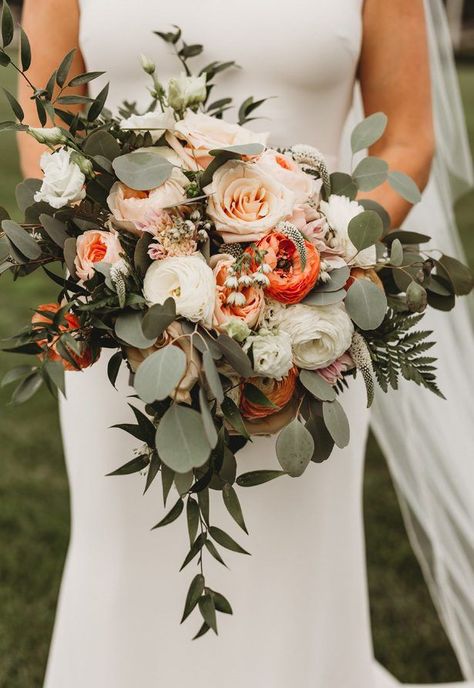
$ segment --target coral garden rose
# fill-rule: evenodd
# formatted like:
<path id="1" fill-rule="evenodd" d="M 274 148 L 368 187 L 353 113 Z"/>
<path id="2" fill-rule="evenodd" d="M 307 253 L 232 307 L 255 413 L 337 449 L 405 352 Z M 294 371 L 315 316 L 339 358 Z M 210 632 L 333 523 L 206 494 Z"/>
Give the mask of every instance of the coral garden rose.
<path id="1" fill-rule="evenodd" d="M 324 306 L 307 306 L 302 303 L 275 310 L 273 317 L 278 323 L 280 328 L 289 334 L 292 342 L 293 356 L 294 363 L 300 368 L 312 370 L 328 367 L 348 350 L 351 344 L 353 331 L 353 324 L 346 312 L 343 305 L 339 304 Z"/>
<path id="2" fill-rule="evenodd" d="M 254 327 L 257 323 L 264 305 L 264 295 L 262 289 L 253 285 L 240 287 L 240 291 L 245 298 L 245 303 L 242 305 L 227 302 L 228 297 L 231 292 L 224 284 L 228 276 L 230 267 L 234 262 L 234 258 L 226 254 L 220 254 L 211 257 L 210 264 L 214 274 L 216 292 L 214 312 L 214 326 L 220 330 L 226 330 L 226 327 L 230 320 L 237 318 L 241 320 L 250 328 Z"/>
<path id="3" fill-rule="evenodd" d="M 285 377 L 280 380 L 270 378 L 256 377 L 243 381 L 241 387 L 242 391 L 240 403 L 240 408 L 244 417 L 250 420 L 254 420 L 264 418 L 281 410 L 291 401 L 294 395 L 298 376 L 298 369 L 294 366 Z M 259 389 L 276 407 L 264 406 L 252 402 L 245 396 L 245 383 L 250 383 Z"/>
<path id="4" fill-rule="evenodd" d="M 263 172 L 254 164 L 241 161 L 228 161 L 215 172 L 212 183 L 204 189 L 208 197 L 208 214 L 214 222 L 217 231 L 222 237 L 225 243 L 258 241 L 291 212 L 294 200 L 294 194 L 275 179 Z"/>
<path id="5" fill-rule="evenodd" d="M 211 327 L 214 312 L 215 294 L 215 285 L 214 276 L 212 271 L 200 254 L 187 256 L 171 257 L 152 263 L 145 275 L 143 287 L 143 293 L 146 300 L 149 304 L 162 304 L 167 298 L 171 297 L 176 301 L 176 313 L 194 322 L 201 322 Z"/>
<path id="6" fill-rule="evenodd" d="M 230 123 L 205 114 L 188 111 L 183 119 L 175 123 L 174 133 L 167 132 L 166 136 L 167 142 L 179 156 L 186 168 L 195 171 L 206 168 L 214 158 L 208 154 L 210 150 L 231 146 L 252 143 L 258 143 L 265 144 L 268 138 L 268 133 L 256 133 L 239 125 Z"/>
<path id="7" fill-rule="evenodd" d="M 294 200 L 296 204 L 301 204 L 307 201 L 315 192 L 316 188 L 314 179 L 309 175 L 303 172 L 294 160 L 289 155 L 285 155 L 272 149 L 267 149 L 259 156 L 258 160 L 255 164 L 266 173 L 279 181 L 281 184 L 294 193 Z"/>
<path id="8" fill-rule="evenodd" d="M 318 278 L 320 270 L 320 256 L 314 245 L 305 240 L 306 254 L 306 265 L 302 271 L 299 252 L 294 242 L 284 234 L 277 231 L 273 231 L 267 235 L 256 244 L 256 250 L 264 252 L 263 261 L 273 270 L 267 274 L 269 285 L 266 289 L 266 295 L 282 303 L 295 304 L 302 300 L 314 286 Z M 255 249 L 250 246 L 247 250 L 255 256 Z M 258 268 L 255 259 L 252 267 Z"/>
<path id="9" fill-rule="evenodd" d="M 160 349 L 170 344 L 179 347 L 184 353 L 186 357 L 186 370 L 177 387 L 170 395 L 179 403 L 191 403 L 191 398 L 190 391 L 198 379 L 201 366 L 199 354 L 196 349 L 192 346 L 188 337 L 181 337 L 183 330 L 179 322 L 173 322 L 166 330 L 156 341 L 154 345 L 145 349 L 140 349 L 133 347 L 128 347 L 126 350 L 127 359 L 133 372 L 136 372 L 139 366 L 146 358 Z"/>
<path id="10" fill-rule="evenodd" d="M 94 264 L 102 262 L 112 265 L 124 262 L 121 256 L 122 248 L 118 237 L 115 232 L 102 230 L 88 230 L 78 237 L 76 241 L 76 256 L 74 262 L 78 277 L 82 280 L 87 280 L 92 278 L 94 274 Z"/>
<path id="11" fill-rule="evenodd" d="M 81 350 L 80 354 L 70 348 L 67 343 L 63 342 L 66 349 L 76 366 L 69 360 L 63 357 L 58 351 L 58 341 L 61 335 L 66 332 L 74 336 L 74 332 L 80 330 L 80 320 L 71 312 L 66 312 L 63 317 L 63 321 L 59 326 L 59 332 L 50 338 L 38 339 L 37 343 L 44 351 L 38 355 L 41 360 L 47 359 L 60 362 L 66 370 L 72 371 L 89 367 L 95 361 L 91 349 L 84 341 L 76 340 Z M 34 329 L 53 324 L 53 317 L 62 306 L 58 303 L 48 303 L 37 306 L 37 310 L 32 317 L 32 324 Z"/>
<path id="12" fill-rule="evenodd" d="M 338 195 L 332 194 L 327 201 L 321 201 L 320 206 L 321 210 L 325 217 L 328 225 L 333 230 L 334 234 L 328 245 L 340 251 L 346 262 L 353 262 L 354 265 L 360 267 L 369 267 L 375 265 L 376 261 L 376 250 L 375 246 L 371 246 L 358 252 L 356 248 L 351 241 L 348 234 L 348 227 L 351 220 L 364 211 L 364 207 L 347 197 Z"/>
<path id="13" fill-rule="evenodd" d="M 85 176 L 78 165 L 72 159 L 72 149 L 62 148 L 51 153 L 47 152 L 43 153 L 40 159 L 40 166 L 44 174 L 41 188 L 34 195 L 35 202 L 43 201 L 56 209 L 84 200 L 86 193 L 84 188 Z"/>

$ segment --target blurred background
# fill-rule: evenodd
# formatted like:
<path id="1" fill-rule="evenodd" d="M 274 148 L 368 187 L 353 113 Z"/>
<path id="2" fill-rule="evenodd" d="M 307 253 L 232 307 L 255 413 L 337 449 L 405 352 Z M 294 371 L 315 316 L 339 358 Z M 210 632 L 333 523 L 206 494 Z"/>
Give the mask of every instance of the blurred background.
<path id="1" fill-rule="evenodd" d="M 44 390 L 25 406 L 15 409 L 8 405 L 9 391 L 0 389 L 0 445 L 2 449 L 0 478 L 0 688 L 32 688 L 41 686 L 51 633 L 60 578 L 67 546 L 69 525 L 68 490 L 60 440 L 56 403 Z M 377 658 L 404 683 L 445 682 L 461 679 L 459 668 L 440 624 L 406 536 L 396 498 L 383 456 L 372 436 L 368 444 L 364 494 L 369 582 L 375 649 Z M 458 70 L 471 142 L 474 149 L 474 1 L 447 0 L 446 4 L 458 61 Z M 9 274 L 2 276 L 0 288 L 0 338 L 13 333 L 30 318 L 32 304 L 55 300 L 56 294 L 52 284 L 36 272 L 34 277 L 14 285 Z M 14 188 L 20 179 L 15 140 L 11 134 L 0 133 L 0 203 L 15 216 Z M 474 268 L 474 192 L 457 203 L 456 214 L 470 265 Z M 15 92 L 15 78 L 12 70 L 1 69 L 0 84 Z M 0 357 L 0 377 L 16 363 L 11 355 Z M 5 101 L 0 99 L 0 121 L 10 118 Z M 21 2 L 10 3 L 19 11 Z"/>

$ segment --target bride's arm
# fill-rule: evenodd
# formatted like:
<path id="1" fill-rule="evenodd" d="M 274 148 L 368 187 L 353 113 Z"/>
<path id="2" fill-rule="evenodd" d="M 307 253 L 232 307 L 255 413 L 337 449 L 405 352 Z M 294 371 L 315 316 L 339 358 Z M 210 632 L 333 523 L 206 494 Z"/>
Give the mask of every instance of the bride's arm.
<path id="1" fill-rule="evenodd" d="M 38 88 L 44 88 L 53 70 L 58 67 L 62 59 L 69 50 L 78 46 L 79 12 L 77 0 L 24 0 L 22 24 L 31 42 L 33 61 L 27 77 Z M 20 132 L 18 140 L 21 167 L 24 177 L 36 177 L 40 176 L 39 157 L 44 148 L 31 137 Z M 37 116 L 35 104 L 31 99 L 31 90 L 24 80 L 19 78 L 19 100 L 25 113 L 25 123 L 34 126 L 41 126 Z M 70 78 L 84 71 L 84 65 L 79 49 L 75 56 L 71 69 Z M 69 89 L 68 94 L 83 93 L 83 89 Z M 75 106 L 68 106 L 72 111 Z"/>
<path id="2" fill-rule="evenodd" d="M 391 169 L 403 171 L 412 177 L 422 190 L 427 184 L 434 150 L 434 137 L 432 120 L 429 63 L 425 20 L 422 0 L 365 0 L 363 20 L 364 24 L 363 41 L 359 71 L 364 107 L 367 115 L 381 110 L 388 115 L 389 123 L 384 137 L 370 149 L 370 154 L 380 157 L 387 161 Z M 385 184 L 369 194 L 362 194 L 380 202 L 390 213 L 393 227 L 399 227 L 412 207 Z"/>

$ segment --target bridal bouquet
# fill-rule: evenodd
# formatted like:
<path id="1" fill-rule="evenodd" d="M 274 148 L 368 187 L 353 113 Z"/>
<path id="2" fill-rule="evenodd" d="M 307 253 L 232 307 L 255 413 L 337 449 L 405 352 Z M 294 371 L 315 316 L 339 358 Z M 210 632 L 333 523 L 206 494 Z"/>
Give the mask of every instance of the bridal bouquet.
<path id="1" fill-rule="evenodd" d="M 313 464 L 327 460 L 335 444 L 342 449 L 349 443 L 349 425 L 344 410 L 344 390 L 359 373 L 365 382 L 370 406 L 376 384 L 385 392 L 403 377 L 438 394 L 429 332 L 417 329 L 426 306 L 449 310 L 458 296 L 470 292 L 473 280 L 466 266 L 434 249 L 422 250 L 430 236 L 408 231 L 389 231 L 390 218 L 380 205 L 357 196 L 387 182 L 412 204 L 421 198 L 414 182 L 376 157 L 362 157 L 351 174 L 329 171 L 322 155 L 312 146 L 299 144 L 283 149 L 268 146 L 267 137 L 245 127 L 262 101 L 249 98 L 239 108 L 238 124 L 223 120 L 232 98 L 210 102 L 215 77 L 235 63 L 212 62 L 193 76 L 188 61 L 202 52 L 202 46 L 185 44 L 179 30 L 159 34 L 176 52 L 185 72 L 162 85 L 153 62 L 143 57 L 141 65 L 150 78 L 150 106 L 143 112 L 133 103 L 125 103 L 116 115 L 106 109 L 107 86 L 94 98 L 74 95 L 67 89 L 88 83 L 102 74 L 88 73 L 68 78 L 73 52 L 67 55 L 44 87 L 33 86 L 26 75 L 31 59 L 27 36 L 21 31 L 20 65 L 0 48 L 0 66 L 12 65 L 29 82 L 42 128 L 29 127 L 13 94 L 6 93 L 16 119 L 1 124 L 1 129 L 22 131 L 50 148 L 41 157 L 42 178 L 23 181 L 16 190 L 22 222 L 15 222 L 2 210 L 2 231 L 9 252 L 0 267 L 18 280 L 41 269 L 60 289 L 56 303 L 35 305 L 32 321 L 10 340 L 4 350 L 36 356 L 35 362 L 9 370 L 2 384 L 15 383 L 13 403 L 27 401 L 42 385 L 64 392 L 64 371 L 80 371 L 94 364 L 108 349 L 108 376 L 114 386 L 121 366 L 128 367 L 137 402 L 130 404 L 136 422 L 116 425 L 136 438 L 140 445 L 134 456 L 111 475 L 143 473 L 145 491 L 159 477 L 165 504 L 172 493 L 172 507 L 154 528 L 168 525 L 186 513 L 190 541 L 181 569 L 193 562 L 199 564 L 185 601 L 183 621 L 198 607 L 203 620 L 197 636 L 217 627 L 216 612 L 233 613 L 228 599 L 210 587 L 203 570 L 206 554 L 223 563 L 222 549 L 248 554 L 226 531 L 213 523 L 209 507 L 209 491 L 220 492 L 231 518 L 247 533 L 236 487 L 251 487 L 283 476 L 300 477 Z M 277 433 L 275 470 L 255 470 L 239 475 L 237 451 L 256 434 Z M 377 112 L 360 123 L 351 135 L 354 155 L 372 145 L 385 132 L 386 116 Z M 8 7 L 4 2 L 2 28 L 5 48 L 14 32 Z M 80 113 L 70 112 L 69 105 L 82 105 Z"/>

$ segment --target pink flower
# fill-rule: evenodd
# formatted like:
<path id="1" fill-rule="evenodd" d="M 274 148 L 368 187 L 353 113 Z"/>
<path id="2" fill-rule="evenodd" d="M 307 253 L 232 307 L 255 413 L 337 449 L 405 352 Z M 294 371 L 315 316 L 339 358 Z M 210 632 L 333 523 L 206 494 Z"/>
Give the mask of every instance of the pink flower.
<path id="1" fill-rule="evenodd" d="M 334 385 L 343 378 L 343 373 L 353 368 L 354 367 L 354 363 L 351 357 L 348 353 L 344 353 L 341 357 L 328 366 L 324 368 L 314 371 L 327 382 L 331 385 Z"/>
<path id="2" fill-rule="evenodd" d="M 114 232 L 99 230 L 88 230 L 78 237 L 76 243 L 76 251 L 75 264 L 77 274 L 81 280 L 87 280 L 92 278 L 94 274 L 94 264 L 102 262 L 112 265 L 122 261 L 121 255 L 122 249 L 120 242 L 116 233 Z"/>
<path id="3" fill-rule="evenodd" d="M 295 225 L 316 248 L 320 254 L 321 260 L 325 262 L 327 271 L 347 265 L 342 256 L 342 250 L 340 246 L 332 247 L 327 238 L 327 222 L 314 207 L 308 204 L 303 204 L 295 207 L 289 221 Z"/>
<path id="4" fill-rule="evenodd" d="M 278 180 L 281 184 L 294 193 L 295 197 L 295 203 L 300 204 L 305 202 L 315 193 L 315 183 L 312 177 L 301 170 L 295 161 L 290 156 L 284 155 L 272 149 L 266 149 L 254 164 L 269 175 Z"/>

